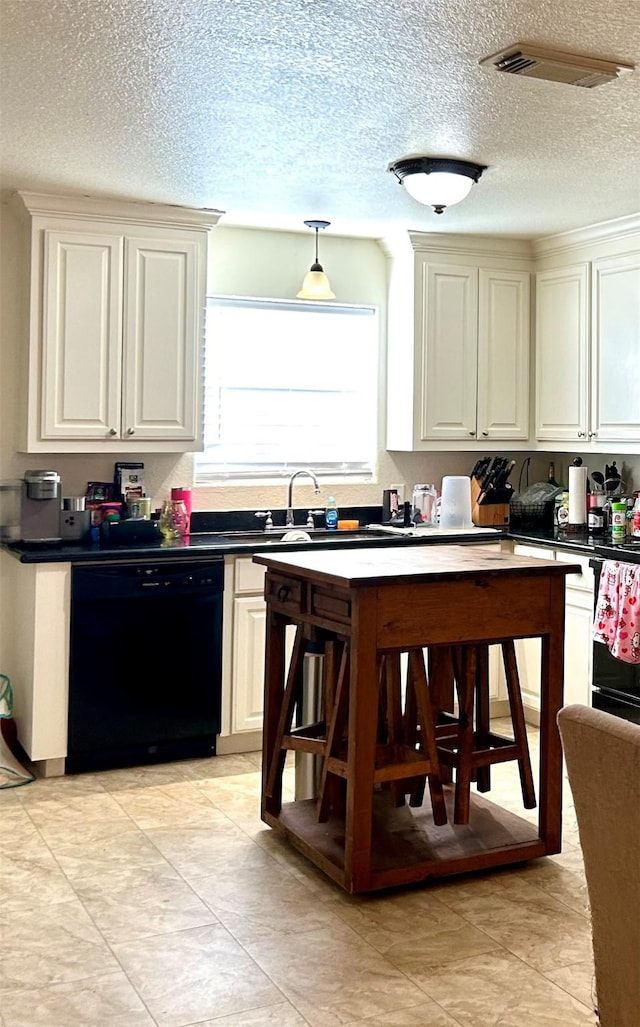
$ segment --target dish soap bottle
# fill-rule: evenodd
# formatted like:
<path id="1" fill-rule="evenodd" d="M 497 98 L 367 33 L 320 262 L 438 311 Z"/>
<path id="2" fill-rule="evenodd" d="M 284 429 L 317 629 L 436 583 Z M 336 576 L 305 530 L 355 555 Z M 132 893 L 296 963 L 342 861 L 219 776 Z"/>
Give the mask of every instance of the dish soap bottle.
<path id="1" fill-rule="evenodd" d="M 338 511 L 335 498 L 333 496 L 329 496 L 327 506 L 325 512 L 325 525 L 327 530 L 336 530 L 338 522 Z"/>

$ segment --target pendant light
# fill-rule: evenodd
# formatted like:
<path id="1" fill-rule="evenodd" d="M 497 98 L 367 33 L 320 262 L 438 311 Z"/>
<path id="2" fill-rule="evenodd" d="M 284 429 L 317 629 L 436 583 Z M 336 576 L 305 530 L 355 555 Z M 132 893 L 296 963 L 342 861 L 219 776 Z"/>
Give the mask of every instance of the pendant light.
<path id="1" fill-rule="evenodd" d="M 390 165 L 388 170 L 392 172 L 413 198 L 423 204 L 432 206 L 436 214 L 442 214 L 445 208 L 459 202 L 468 195 L 473 184 L 478 181 L 487 166 L 456 159 L 424 157 L 415 157 L 398 161 Z"/>
<path id="2" fill-rule="evenodd" d="M 329 299 L 334 299 L 335 295 L 331 288 L 329 280 L 318 260 L 318 231 L 329 226 L 330 222 L 318 220 L 309 220 L 304 222 L 305 226 L 315 229 L 316 236 L 315 241 L 315 260 L 310 269 L 305 276 L 301 289 L 297 294 L 298 298 L 318 300 Z"/>

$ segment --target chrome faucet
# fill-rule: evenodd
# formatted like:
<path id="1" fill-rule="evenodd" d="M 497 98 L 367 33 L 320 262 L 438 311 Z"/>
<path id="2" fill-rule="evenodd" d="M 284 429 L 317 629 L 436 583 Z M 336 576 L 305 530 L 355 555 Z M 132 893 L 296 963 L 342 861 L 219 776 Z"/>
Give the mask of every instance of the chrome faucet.
<path id="1" fill-rule="evenodd" d="M 320 492 L 320 488 L 316 476 L 311 470 L 306 469 L 302 469 L 293 473 L 289 479 L 287 501 L 286 520 L 285 522 L 287 527 L 294 526 L 294 516 L 292 496 L 293 492 L 293 484 L 295 479 L 301 475 L 307 475 L 313 480 L 314 486 L 314 491 L 317 496 Z"/>

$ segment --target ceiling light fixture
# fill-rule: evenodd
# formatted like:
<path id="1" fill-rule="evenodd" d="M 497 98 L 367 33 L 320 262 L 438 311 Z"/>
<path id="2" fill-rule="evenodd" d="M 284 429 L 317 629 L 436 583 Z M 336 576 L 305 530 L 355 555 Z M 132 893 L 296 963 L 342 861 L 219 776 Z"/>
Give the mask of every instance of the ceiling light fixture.
<path id="1" fill-rule="evenodd" d="M 316 236 L 315 243 L 315 260 L 310 269 L 305 276 L 301 289 L 297 294 L 298 298 L 318 300 L 329 299 L 334 299 L 335 295 L 331 288 L 329 280 L 318 260 L 318 230 L 329 227 L 330 222 L 319 220 L 308 220 L 304 222 L 305 226 L 315 229 Z"/>
<path id="2" fill-rule="evenodd" d="M 459 202 L 467 196 L 473 184 L 478 181 L 486 166 L 462 160 L 445 158 L 436 158 L 420 156 L 401 160 L 390 165 L 389 169 L 412 197 L 420 203 L 431 206 L 437 214 L 442 214 L 445 208 Z"/>

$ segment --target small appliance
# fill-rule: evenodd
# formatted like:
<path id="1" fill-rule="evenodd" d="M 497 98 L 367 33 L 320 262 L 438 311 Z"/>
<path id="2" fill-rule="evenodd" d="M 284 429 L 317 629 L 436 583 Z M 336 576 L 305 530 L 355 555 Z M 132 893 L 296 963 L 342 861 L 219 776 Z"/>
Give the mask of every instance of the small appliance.
<path id="1" fill-rule="evenodd" d="M 84 496 L 79 497 L 63 497 L 60 513 L 60 534 L 63 539 L 74 540 L 81 540 L 89 533 L 91 512 L 85 508 L 86 500 Z"/>
<path id="2" fill-rule="evenodd" d="M 22 489 L 20 516 L 20 540 L 29 543 L 55 543 L 61 541 L 60 526 L 60 492 L 61 476 L 54 470 L 27 470 L 24 475 Z"/>

